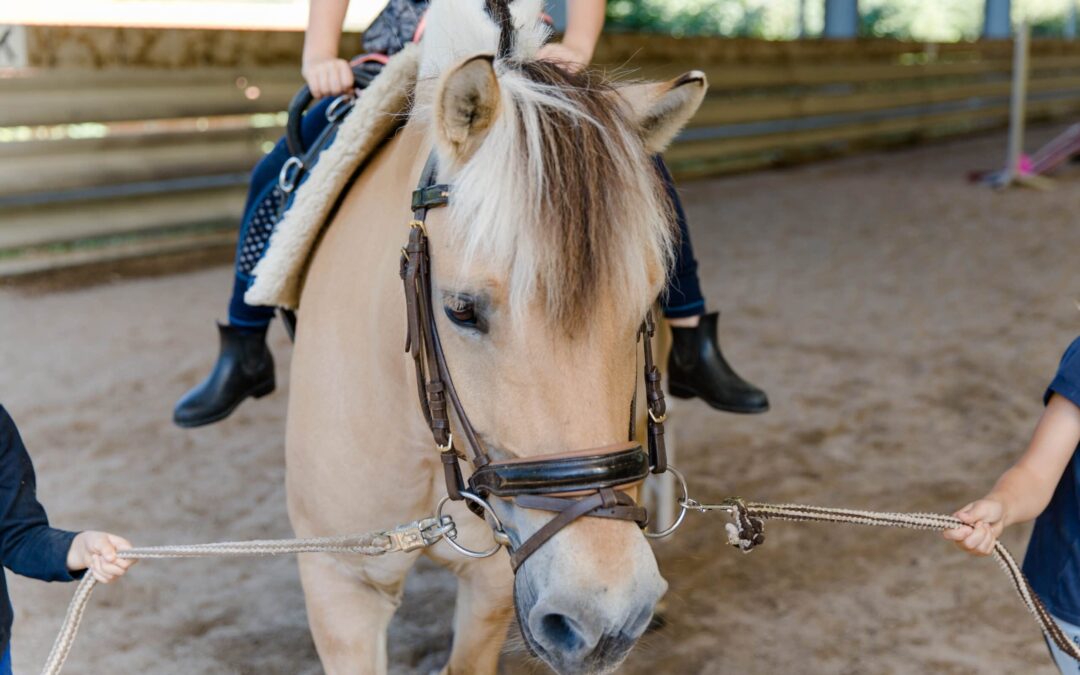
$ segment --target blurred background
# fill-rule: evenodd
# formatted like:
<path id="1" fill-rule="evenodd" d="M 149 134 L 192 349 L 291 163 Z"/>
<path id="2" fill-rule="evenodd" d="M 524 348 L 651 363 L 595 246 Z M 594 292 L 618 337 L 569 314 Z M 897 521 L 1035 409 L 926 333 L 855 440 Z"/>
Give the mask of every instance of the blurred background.
<path id="1" fill-rule="evenodd" d="M 301 81 L 297 72 L 307 5 L 301 0 L 54 0 L 48 3 L 0 2 L 0 278 L 108 261 L 142 259 L 157 254 L 227 256 L 241 207 L 247 171 L 281 134 L 284 106 Z M 1080 108 L 1080 46 L 1076 44 L 1077 3 L 1073 0 L 615 0 L 609 4 L 608 30 L 594 61 L 630 77 L 669 76 L 693 67 L 706 70 L 712 84 L 708 102 L 668 157 L 679 177 L 704 176 L 810 160 L 864 148 L 923 141 L 998 127 L 1006 121 L 1013 25 L 1029 22 L 1034 36 L 1028 116 L 1033 119 L 1062 118 Z M 342 54 L 359 52 L 359 34 L 381 7 L 379 0 L 352 2 Z M 549 7 L 558 26 L 566 15 L 563 2 Z"/>
<path id="2" fill-rule="evenodd" d="M 594 63 L 624 77 L 670 77 L 694 68 L 706 71 L 712 88 L 699 113 L 666 154 L 685 201 L 710 310 L 720 308 L 723 349 L 744 376 L 767 390 L 773 408 L 761 417 L 719 414 L 698 401 L 672 401 L 669 443 L 697 498 L 712 502 L 737 493 L 749 499 L 883 510 L 949 512 L 983 493 L 1020 452 L 1041 410 L 1041 395 L 1064 348 L 1078 334 L 1080 167 L 1067 161 L 1080 150 L 1080 54 L 1075 0 L 614 0 Z M 18 421 L 38 470 L 38 492 L 57 526 L 106 528 L 148 545 L 290 536 L 285 508 L 283 443 L 291 348 L 283 330 L 271 329 L 279 390 L 207 428 L 181 431 L 170 420 L 175 400 L 206 375 L 233 276 L 230 264 L 250 169 L 282 134 L 285 107 L 297 88 L 306 4 L 300 0 L 0 0 L 0 399 Z M 728 548 L 719 518 L 701 516 L 655 550 L 670 585 L 663 629 L 646 636 L 621 673 L 1054 673 L 1040 636 L 993 562 L 969 559 L 929 534 L 772 523 L 767 546 L 747 557 Z M 118 586 L 97 591 L 70 672 L 161 673 L 319 673 L 294 561 L 146 562 Z M 442 667 L 449 649 L 455 578 L 423 560 L 407 583 L 405 602 L 390 630 L 391 673 L 426 673 Z M 1005 166 L 1016 28 L 1032 27 L 1025 107 L 1027 173 L 1052 176 L 1054 190 L 993 190 L 968 178 Z M 42 664 L 73 589 L 13 578 L 16 673 Z M 353 0 L 342 56 L 358 53 L 361 32 L 382 3 Z M 502 672 L 544 672 L 512 639 Z M 1021 553 L 1027 529 L 1017 526 L 1004 539 Z M 566 6 L 552 3 L 548 11 L 561 23 Z"/>

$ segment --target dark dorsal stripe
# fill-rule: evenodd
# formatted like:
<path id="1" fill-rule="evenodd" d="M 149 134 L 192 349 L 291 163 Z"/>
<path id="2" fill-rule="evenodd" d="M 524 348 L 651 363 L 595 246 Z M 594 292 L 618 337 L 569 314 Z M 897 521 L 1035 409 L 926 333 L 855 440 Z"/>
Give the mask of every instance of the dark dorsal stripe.
<path id="1" fill-rule="evenodd" d="M 498 27 L 500 31 L 497 58 L 504 59 L 510 57 L 513 51 L 514 35 L 514 29 L 512 17 L 509 6 L 509 0 L 485 0 L 485 10 Z"/>

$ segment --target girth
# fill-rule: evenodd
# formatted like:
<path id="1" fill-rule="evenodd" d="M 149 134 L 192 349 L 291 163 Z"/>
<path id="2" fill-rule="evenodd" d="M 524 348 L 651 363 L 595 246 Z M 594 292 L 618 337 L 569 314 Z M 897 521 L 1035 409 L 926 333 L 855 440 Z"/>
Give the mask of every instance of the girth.
<path id="1" fill-rule="evenodd" d="M 511 564 L 515 572 L 526 559 L 562 529 L 581 517 L 599 517 L 633 521 L 644 529 L 648 520 L 646 510 L 622 490 L 639 484 L 651 473 L 664 473 L 667 465 L 663 434 L 666 409 L 660 374 L 653 360 L 651 341 L 656 329 L 650 312 L 646 315 L 638 334 L 644 357 L 644 376 L 648 423 L 648 452 L 633 441 L 636 394 L 630 410 L 629 441 L 609 446 L 554 455 L 493 461 L 468 418 L 451 378 L 437 328 L 432 293 L 430 259 L 425 221 L 429 209 L 444 206 L 450 201 L 450 186 L 436 184 L 436 157 L 432 151 L 412 198 L 413 217 L 406 246 L 402 250 L 400 274 L 404 284 L 407 315 L 406 350 L 414 360 L 419 402 L 444 466 L 447 494 L 451 500 L 464 500 L 463 493 L 472 493 L 466 503 L 479 517 L 485 515 L 478 503 L 492 496 L 511 499 L 519 507 L 553 512 L 557 515 L 511 552 Z M 449 407 L 453 408 L 461 432 L 465 438 L 473 473 L 465 482 L 459 461 L 467 456 L 459 451 L 451 430 Z"/>

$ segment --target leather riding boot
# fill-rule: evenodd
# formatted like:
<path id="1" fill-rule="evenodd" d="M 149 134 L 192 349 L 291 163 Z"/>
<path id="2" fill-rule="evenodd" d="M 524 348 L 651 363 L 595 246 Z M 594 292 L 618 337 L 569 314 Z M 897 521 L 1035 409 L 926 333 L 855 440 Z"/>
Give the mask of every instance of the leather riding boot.
<path id="1" fill-rule="evenodd" d="M 220 354 L 212 371 L 206 379 L 182 397 L 174 408 L 174 421 L 178 426 L 187 428 L 201 426 L 222 420 L 229 415 L 248 397 L 260 398 L 273 392 L 275 388 L 275 373 L 273 359 L 265 340 L 265 331 L 258 332 L 244 331 L 231 326 L 218 324 L 220 339 Z"/>
<path id="2" fill-rule="evenodd" d="M 672 326 L 673 342 L 668 364 L 669 370 L 669 390 L 671 395 L 680 398 L 700 398 L 714 408 L 728 412 L 749 414 L 762 413 L 769 409 L 768 399 L 764 391 L 742 379 L 731 367 L 722 354 L 717 338 L 717 327 L 718 311 L 701 316 L 699 326 L 692 328 L 683 328 Z"/>

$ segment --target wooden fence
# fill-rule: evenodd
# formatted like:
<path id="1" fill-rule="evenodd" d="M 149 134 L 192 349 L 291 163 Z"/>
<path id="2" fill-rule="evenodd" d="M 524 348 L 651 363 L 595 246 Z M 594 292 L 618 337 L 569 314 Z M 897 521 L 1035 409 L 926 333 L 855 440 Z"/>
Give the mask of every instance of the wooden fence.
<path id="1" fill-rule="evenodd" d="M 30 68 L 0 74 L 0 277 L 30 274 L 62 267 L 170 252 L 229 248 L 233 244 L 249 169 L 281 133 L 282 111 L 300 83 L 297 67 L 302 38 L 296 33 L 247 33 L 235 31 L 28 28 Z M 667 156 L 679 177 L 705 176 L 801 161 L 872 146 L 931 139 L 1003 126 L 1007 119 L 1011 47 L 1009 42 L 926 45 L 886 41 L 776 42 L 611 35 L 605 37 L 596 55 L 599 65 L 630 77 L 669 77 L 693 68 L 705 71 L 712 87 L 703 108 Z M 1031 119 L 1061 118 L 1080 113 L 1080 45 L 1055 41 L 1034 41 L 1028 112 Z M 358 36 L 346 36 L 344 54 L 358 50 Z"/>

